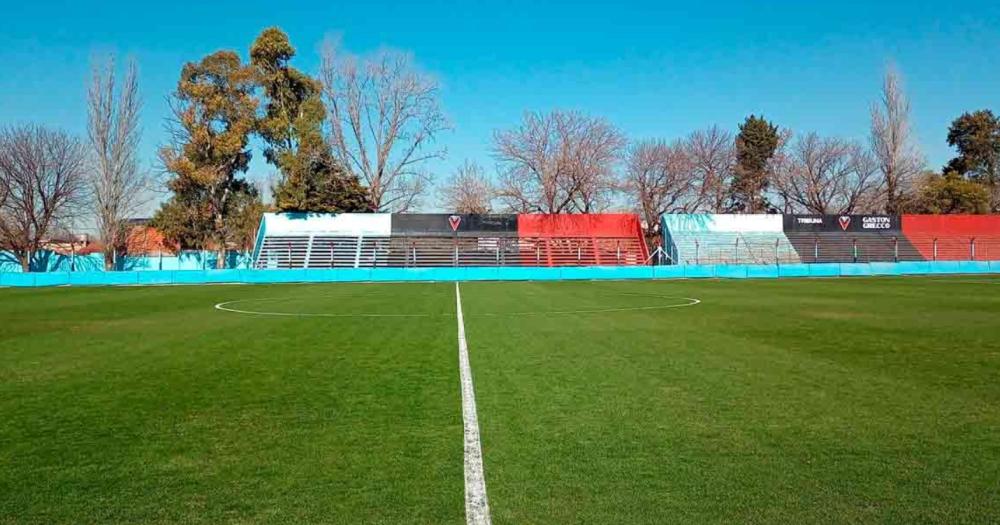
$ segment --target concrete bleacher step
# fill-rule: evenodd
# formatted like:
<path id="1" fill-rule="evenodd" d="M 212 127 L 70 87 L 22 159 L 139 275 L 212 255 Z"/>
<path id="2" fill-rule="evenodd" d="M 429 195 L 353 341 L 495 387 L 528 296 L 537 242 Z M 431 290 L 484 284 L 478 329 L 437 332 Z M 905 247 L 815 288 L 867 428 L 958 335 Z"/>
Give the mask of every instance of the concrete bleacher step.
<path id="1" fill-rule="evenodd" d="M 694 234 L 682 233 L 674 233 L 672 238 L 678 261 L 682 264 L 758 264 L 793 263 L 800 262 L 798 254 L 783 234 L 769 233 L 747 233 L 699 232 Z"/>
<path id="2" fill-rule="evenodd" d="M 883 262 L 906 261 L 921 261 L 925 259 L 906 237 L 897 232 L 893 233 L 869 232 L 848 234 L 836 232 L 808 233 L 797 233 L 791 232 L 786 234 L 803 262 Z"/>

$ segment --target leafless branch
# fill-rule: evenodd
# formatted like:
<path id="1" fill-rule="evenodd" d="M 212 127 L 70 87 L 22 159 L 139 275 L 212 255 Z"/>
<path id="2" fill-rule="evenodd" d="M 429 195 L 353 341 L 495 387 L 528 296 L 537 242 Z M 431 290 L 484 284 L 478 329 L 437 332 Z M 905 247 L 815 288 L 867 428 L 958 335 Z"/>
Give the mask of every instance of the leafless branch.
<path id="1" fill-rule="evenodd" d="M 69 225 L 84 204 L 86 183 L 86 155 L 83 143 L 63 132 L 30 125 L 1 129 L 0 134 L 0 179 L 4 196 L 0 210 L 0 247 L 12 251 L 21 263 L 23 270 L 30 271 L 33 256 L 43 247 L 47 237 L 59 227 Z"/>
<path id="2" fill-rule="evenodd" d="M 549 114 L 526 113 L 519 127 L 494 133 L 493 152 L 502 171 L 497 196 L 511 211 L 555 213 L 599 211 L 607 207 L 614 192 L 619 186 L 614 169 L 625 143 L 623 135 L 613 126 L 602 119 L 587 116 L 580 113 L 555 111 Z"/>
<path id="3" fill-rule="evenodd" d="M 473 162 L 466 160 L 448 179 L 442 189 L 442 203 L 448 211 L 459 213 L 489 213 L 493 211 L 493 198 L 495 190 L 492 183 L 481 167 Z"/>
<path id="4" fill-rule="evenodd" d="M 444 150 L 434 148 L 435 138 L 449 126 L 438 104 L 438 84 L 430 77 L 416 70 L 409 55 L 388 51 L 381 52 L 370 58 L 364 59 L 347 55 L 340 56 L 335 46 L 327 44 L 322 51 L 320 75 L 325 100 L 331 117 L 330 141 L 339 160 L 366 184 L 369 190 L 372 208 L 378 210 L 406 211 L 426 189 L 431 181 L 423 166 L 427 160 L 444 157 Z"/>
<path id="5" fill-rule="evenodd" d="M 659 216 L 665 213 L 684 213 L 693 211 L 699 203 L 702 179 L 683 142 L 667 143 L 661 140 L 645 140 L 633 144 L 629 147 L 625 157 L 625 166 L 624 189 L 629 198 L 633 202 L 644 221 L 649 235 L 657 235 L 659 231 Z"/>
<path id="6" fill-rule="evenodd" d="M 693 132 L 686 139 L 683 146 L 694 172 L 698 193 L 696 208 L 701 211 L 720 212 L 725 208 L 725 202 L 733 174 L 736 158 L 733 134 L 716 126 L 712 126 L 706 129 Z"/>
<path id="7" fill-rule="evenodd" d="M 775 188 L 787 202 L 787 211 L 823 214 L 845 214 L 874 211 L 870 205 L 878 186 L 876 162 L 859 144 L 835 138 L 822 138 L 812 132 L 801 137 L 791 144 L 787 151 L 775 157 L 780 160 L 776 163 L 773 180 Z"/>
<path id="8" fill-rule="evenodd" d="M 96 226 L 104 245 L 106 270 L 111 268 L 114 252 L 123 253 L 127 242 L 127 222 L 148 200 L 147 190 L 150 176 L 139 167 L 138 149 L 141 132 L 139 125 L 139 115 L 141 108 L 136 63 L 130 61 L 126 67 L 126 74 L 120 85 L 116 85 L 115 62 L 112 57 L 94 64 L 88 92 L 88 136 L 94 165 L 89 182 L 96 214 Z"/>
<path id="9" fill-rule="evenodd" d="M 924 159 L 914 143 L 910 126 L 910 104 L 903 91 L 901 79 L 895 68 L 889 67 L 884 76 L 880 100 L 871 106 L 871 127 L 870 144 L 880 172 L 885 212 L 893 214 L 903 212 L 901 208 L 906 196 L 912 189 L 913 182 L 922 171 L 925 163 Z"/>

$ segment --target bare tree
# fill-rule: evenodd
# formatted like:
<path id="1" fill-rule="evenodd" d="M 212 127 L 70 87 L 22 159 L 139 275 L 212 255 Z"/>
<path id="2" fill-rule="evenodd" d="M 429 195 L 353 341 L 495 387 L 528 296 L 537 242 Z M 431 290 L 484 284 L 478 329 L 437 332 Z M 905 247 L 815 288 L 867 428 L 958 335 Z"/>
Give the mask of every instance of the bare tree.
<path id="1" fill-rule="evenodd" d="M 7 177 L 5 172 L 0 172 L 0 222 L 4 219 L 2 212 L 5 208 L 6 203 L 10 194 L 10 182 Z"/>
<path id="2" fill-rule="evenodd" d="M 878 184 L 877 165 L 873 157 L 859 144 L 835 138 L 822 138 L 813 132 L 801 137 L 790 145 L 789 151 L 782 153 L 775 164 L 774 179 L 775 189 L 786 202 L 785 210 L 793 212 L 800 211 L 819 214 L 848 214 L 860 211 L 871 211 L 868 207 Z"/>
<path id="3" fill-rule="evenodd" d="M 524 212 L 562 213 L 599 211 L 607 206 L 619 185 L 616 179 L 614 168 L 625 145 L 625 138 L 614 126 L 602 119 L 587 116 L 580 113 L 555 111 L 549 114 L 526 113 L 519 127 L 494 133 L 493 153 L 499 164 L 501 175 L 497 195 L 511 210 Z"/>
<path id="4" fill-rule="evenodd" d="M 449 178 L 442 189 L 442 200 L 446 209 L 459 213 L 490 213 L 492 209 L 494 191 L 493 184 L 479 165 L 473 162 L 466 160 Z"/>
<path id="5" fill-rule="evenodd" d="M 696 177 L 698 192 L 698 208 L 710 212 L 721 212 L 724 208 L 736 161 L 734 138 L 733 134 L 716 126 L 712 126 L 706 129 L 695 131 L 685 139 L 684 148 Z"/>
<path id="6" fill-rule="evenodd" d="M 320 77 L 323 87 L 324 100 L 330 113 L 331 128 L 330 139 L 335 153 L 343 164 L 368 186 L 372 210 L 406 211 L 427 188 L 431 178 L 422 168 L 426 160 L 444 157 L 444 150 L 432 147 L 437 135 L 449 127 L 438 103 L 438 84 L 430 77 L 416 70 L 409 55 L 388 51 L 381 52 L 367 60 L 338 53 L 334 45 L 326 45 L 322 51 Z"/>
<path id="7" fill-rule="evenodd" d="M 90 179 L 90 187 L 96 214 L 96 226 L 103 244 L 105 270 L 112 270 L 115 253 L 122 253 L 126 250 L 128 221 L 147 201 L 148 174 L 139 168 L 138 149 L 140 138 L 139 115 L 141 107 L 136 63 L 129 61 L 123 81 L 116 86 L 115 62 L 112 57 L 93 66 L 88 93 L 88 136 L 94 164 Z"/>
<path id="8" fill-rule="evenodd" d="M 63 132 L 34 126 L 21 126 L 0 130 L 0 177 L 6 188 L 6 197 L 0 210 L 0 246 L 11 251 L 19 261 L 24 271 L 30 271 L 33 258 L 44 245 L 50 233 L 58 227 L 68 225 L 84 203 L 86 184 L 86 153 L 83 143 Z"/>
<path id="9" fill-rule="evenodd" d="M 678 142 L 671 145 L 661 140 L 645 140 L 634 143 L 629 147 L 625 157 L 625 175 L 623 183 L 624 190 L 636 207 L 647 226 L 647 237 L 657 237 L 660 232 L 659 217 L 665 213 L 685 213 L 693 211 L 699 202 L 700 183 L 694 164 L 689 156 L 684 143 Z"/>
<path id="10" fill-rule="evenodd" d="M 889 67 L 884 76 L 880 100 L 871 106 L 871 127 L 870 144 L 881 174 L 885 213 L 896 214 L 903 212 L 903 205 L 915 179 L 922 172 L 925 162 L 913 140 L 910 125 L 910 105 L 902 87 L 902 82 L 898 73 L 893 67 Z"/>

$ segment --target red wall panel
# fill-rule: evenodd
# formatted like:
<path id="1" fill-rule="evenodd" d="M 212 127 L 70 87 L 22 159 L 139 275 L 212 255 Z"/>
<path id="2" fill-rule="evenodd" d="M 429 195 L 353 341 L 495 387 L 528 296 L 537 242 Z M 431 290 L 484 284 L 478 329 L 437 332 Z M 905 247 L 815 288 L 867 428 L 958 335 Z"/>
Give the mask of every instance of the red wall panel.
<path id="1" fill-rule="evenodd" d="M 902 221 L 903 233 L 927 260 L 1000 260 L 1000 216 L 994 215 L 904 215 Z"/>
<path id="2" fill-rule="evenodd" d="M 518 218 L 518 236 L 523 237 L 628 237 L 641 236 L 640 224 L 637 216 L 633 214 L 520 214 Z"/>
<path id="3" fill-rule="evenodd" d="M 961 235 L 965 236 L 986 235 L 1000 235 L 1000 215 L 904 215 L 902 221 L 903 233 L 911 234 Z"/>
<path id="4" fill-rule="evenodd" d="M 569 265 L 644 264 L 649 255 L 638 216 L 632 214 L 520 214 L 518 218 L 518 237 L 522 239 L 535 239 L 536 247 L 534 252 L 530 249 L 523 251 L 522 257 L 538 259 L 549 266 Z"/>

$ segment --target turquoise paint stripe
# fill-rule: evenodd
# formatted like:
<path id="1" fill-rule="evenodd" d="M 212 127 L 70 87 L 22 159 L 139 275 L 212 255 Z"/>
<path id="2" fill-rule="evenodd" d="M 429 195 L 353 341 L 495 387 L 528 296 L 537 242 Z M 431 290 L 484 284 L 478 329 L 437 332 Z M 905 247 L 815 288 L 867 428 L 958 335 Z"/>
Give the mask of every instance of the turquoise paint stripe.
<path id="1" fill-rule="evenodd" d="M 747 265 L 737 265 L 721 264 L 716 266 L 715 264 L 714 273 L 717 278 L 734 279 L 743 279 L 747 278 Z"/>
<path id="2" fill-rule="evenodd" d="M 648 267 L 642 266 L 618 267 L 482 267 L 339 269 L 230 270 L 181 270 L 161 271 L 13 273 L 0 273 L 0 286 L 13 287 L 142 285 L 229 283 L 298 283 L 394 281 L 415 282 L 451 282 L 475 280 L 507 280 L 511 281 L 661 279 L 694 278 L 756 279 L 763 278 L 965 274 L 1000 273 L 1000 262 L 966 261 L 960 262 L 844 263 L 772 265 L 695 265 Z"/>
<path id="3" fill-rule="evenodd" d="M 764 278 L 772 279 L 780 277 L 779 271 L 779 267 L 774 265 L 749 265 L 747 268 L 747 278 L 755 279 Z"/>

